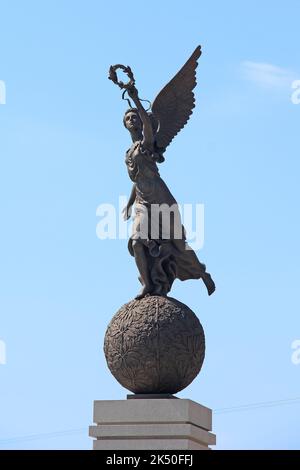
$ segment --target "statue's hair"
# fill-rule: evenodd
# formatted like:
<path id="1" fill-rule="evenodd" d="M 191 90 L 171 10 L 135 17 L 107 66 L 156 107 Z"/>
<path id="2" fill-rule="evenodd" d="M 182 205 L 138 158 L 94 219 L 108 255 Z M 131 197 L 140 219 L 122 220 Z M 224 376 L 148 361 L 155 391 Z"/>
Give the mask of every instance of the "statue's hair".
<path id="1" fill-rule="evenodd" d="M 154 143 L 154 149 L 153 156 L 154 158 L 158 163 L 162 163 L 165 159 L 163 156 L 165 149 L 159 148 L 156 145 L 156 143 Z M 151 123 L 154 135 L 155 135 L 157 131 L 159 126 L 157 120 L 153 114 L 154 113 L 148 113 Z M 132 112 L 138 115 L 140 119 L 141 119 L 137 108 L 130 108 L 125 111 L 123 119 L 123 123 L 126 128 L 126 123 L 125 118 L 126 120 L 126 115 Z"/>

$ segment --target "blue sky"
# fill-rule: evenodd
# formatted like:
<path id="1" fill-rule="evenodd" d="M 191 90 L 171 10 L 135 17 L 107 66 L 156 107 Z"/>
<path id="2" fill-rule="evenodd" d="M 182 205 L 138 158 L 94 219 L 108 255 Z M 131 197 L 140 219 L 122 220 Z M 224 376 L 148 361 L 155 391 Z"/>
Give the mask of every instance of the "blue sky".
<path id="1" fill-rule="evenodd" d="M 218 286 L 215 295 L 209 298 L 200 282 L 175 283 L 172 295 L 188 305 L 197 313 L 205 329 L 207 344 L 206 360 L 199 376 L 181 395 L 215 409 L 214 424 L 219 449 L 300 449 L 300 407 L 300 393 L 300 366 L 291 362 L 293 340 L 300 339 L 299 302 L 299 138 L 300 106 L 291 103 L 292 82 L 300 79 L 299 46 L 300 1 L 230 1 L 142 2 L 57 1 L 0 1 L 0 78 L 6 85 L 6 105 L 0 105 L 1 198 L 0 339 L 6 344 L 6 365 L 0 365 L 0 449 L 89 449 L 92 444 L 86 428 L 92 423 L 93 399 L 124 399 L 127 393 L 110 375 L 101 349 L 106 326 L 117 309 L 134 296 L 139 288 L 134 262 L 127 252 L 127 240 L 99 240 L 96 236 L 96 208 L 102 203 L 117 204 L 119 196 L 129 194 L 130 186 L 123 157 L 130 141 L 121 121 L 126 107 L 117 88 L 106 79 L 109 65 L 116 63 L 131 64 L 141 96 L 151 100 L 180 67 L 199 43 L 204 50 L 198 66 L 197 106 L 188 125 L 170 146 L 160 171 L 179 203 L 205 204 L 205 245 L 198 255 L 206 263 Z M 269 403 L 245 408 L 223 409 L 264 402 Z"/>

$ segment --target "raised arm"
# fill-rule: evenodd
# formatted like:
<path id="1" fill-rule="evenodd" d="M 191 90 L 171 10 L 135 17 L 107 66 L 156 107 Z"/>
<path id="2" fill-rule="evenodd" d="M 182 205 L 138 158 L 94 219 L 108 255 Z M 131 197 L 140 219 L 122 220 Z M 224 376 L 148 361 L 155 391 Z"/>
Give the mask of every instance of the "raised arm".
<path id="1" fill-rule="evenodd" d="M 138 111 L 143 124 L 143 139 L 142 143 L 144 147 L 148 148 L 149 150 L 153 150 L 154 138 L 154 136 L 151 122 L 150 118 L 148 114 L 141 103 L 139 98 L 137 89 L 133 86 L 129 89 L 128 88 L 128 93 L 130 97 L 134 102 Z"/>

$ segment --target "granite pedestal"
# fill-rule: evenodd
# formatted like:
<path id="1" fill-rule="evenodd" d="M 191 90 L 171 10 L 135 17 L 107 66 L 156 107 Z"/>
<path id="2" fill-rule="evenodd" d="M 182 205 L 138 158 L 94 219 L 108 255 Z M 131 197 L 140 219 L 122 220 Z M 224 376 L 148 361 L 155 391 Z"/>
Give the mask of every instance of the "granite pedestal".
<path id="1" fill-rule="evenodd" d="M 137 397 L 137 399 L 94 401 L 94 425 L 90 427 L 89 435 L 94 439 L 93 446 L 94 450 L 207 450 L 216 443 L 216 436 L 210 432 L 212 428 L 212 411 L 208 408 L 188 399 L 177 399 L 172 397 L 160 398 L 145 398 Z"/>

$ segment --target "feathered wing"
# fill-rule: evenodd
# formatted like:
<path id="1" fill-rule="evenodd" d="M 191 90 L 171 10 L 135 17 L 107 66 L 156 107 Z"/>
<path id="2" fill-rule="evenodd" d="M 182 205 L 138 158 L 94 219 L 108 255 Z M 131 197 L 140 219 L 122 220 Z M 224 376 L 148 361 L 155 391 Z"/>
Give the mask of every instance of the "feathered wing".
<path id="1" fill-rule="evenodd" d="M 195 106 L 195 99 L 193 91 L 196 85 L 196 75 L 197 61 L 201 54 L 201 48 L 199 45 L 185 64 L 177 74 L 173 78 L 160 92 L 155 99 L 152 106 L 152 113 L 159 124 L 158 131 L 156 135 L 156 146 L 164 150 L 178 133 L 186 124 Z"/>

